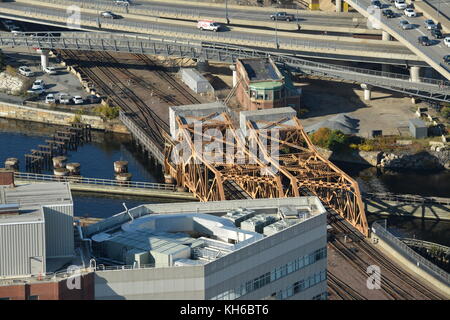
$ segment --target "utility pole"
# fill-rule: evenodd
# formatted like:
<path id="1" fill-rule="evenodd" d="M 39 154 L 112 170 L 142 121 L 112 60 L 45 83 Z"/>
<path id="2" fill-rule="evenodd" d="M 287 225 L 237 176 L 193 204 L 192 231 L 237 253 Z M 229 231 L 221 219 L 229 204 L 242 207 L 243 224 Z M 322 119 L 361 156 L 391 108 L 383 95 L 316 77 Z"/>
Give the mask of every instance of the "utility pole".
<path id="1" fill-rule="evenodd" d="M 225 4 L 226 18 L 226 22 L 228 26 L 230 23 L 229 17 L 228 14 L 228 0 L 225 0 Z"/>
<path id="2" fill-rule="evenodd" d="M 275 18 L 275 36 L 276 44 L 276 48 L 279 49 L 279 45 L 277 32 L 278 26 L 278 20 L 276 16 Z"/>

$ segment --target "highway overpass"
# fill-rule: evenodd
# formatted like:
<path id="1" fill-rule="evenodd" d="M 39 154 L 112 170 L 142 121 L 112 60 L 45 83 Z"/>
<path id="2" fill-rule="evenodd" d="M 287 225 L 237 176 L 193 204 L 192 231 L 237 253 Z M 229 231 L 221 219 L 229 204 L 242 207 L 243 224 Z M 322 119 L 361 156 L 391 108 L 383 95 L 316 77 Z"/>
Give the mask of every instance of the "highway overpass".
<path id="1" fill-rule="evenodd" d="M 48 33 L 26 33 L 15 35 L 8 33 L 0 33 L 0 47 L 21 47 L 55 49 L 66 49 L 139 53 L 166 56 L 188 57 L 199 60 L 207 60 L 233 63 L 237 58 L 258 57 L 265 57 L 269 56 L 277 62 L 287 66 L 292 70 L 305 74 L 326 77 L 359 83 L 404 93 L 407 95 L 432 99 L 440 101 L 450 102 L 450 83 L 426 78 L 419 78 L 413 81 L 407 76 L 400 74 L 381 72 L 365 69 L 333 65 L 308 61 L 294 56 L 283 55 L 270 49 L 260 50 L 253 50 L 248 48 L 225 45 L 220 43 L 207 43 L 199 41 L 177 40 L 172 40 L 165 38 L 141 35 L 130 35 L 113 33 L 71 32 L 54 34 Z"/>
<path id="2" fill-rule="evenodd" d="M 431 67 L 441 74 L 446 79 L 450 80 L 450 66 L 443 63 L 443 57 L 449 53 L 449 48 L 445 47 L 442 40 L 433 40 L 434 44 L 430 46 L 423 46 L 418 43 L 418 37 L 425 35 L 430 36 L 429 32 L 425 29 L 424 22 L 426 18 L 420 15 L 413 18 L 406 18 L 403 16 L 388 19 L 380 14 L 375 14 L 373 9 L 369 7 L 371 3 L 371 0 L 344 0 L 350 5 L 367 18 L 371 17 L 375 22 L 379 24 L 380 28 L 387 32 L 396 39 L 403 44 L 424 61 L 428 63 Z M 399 28 L 399 21 L 405 19 L 417 27 L 409 31 Z M 383 0 L 384 7 L 389 6 L 395 12 L 402 14 L 402 10 L 397 9 L 387 1 Z"/>
<path id="3" fill-rule="evenodd" d="M 357 39 L 349 37 L 323 36 L 316 35 L 253 29 L 248 28 L 244 30 L 237 28 L 227 32 L 203 32 L 197 29 L 195 23 L 190 22 L 186 25 L 179 25 L 173 21 L 169 24 L 165 19 L 163 23 L 157 18 L 146 22 L 128 19 L 108 20 L 98 18 L 98 14 L 86 14 L 81 14 L 81 28 L 87 30 L 94 30 L 100 28 L 104 30 L 148 34 L 212 42 L 220 42 L 233 45 L 248 46 L 263 48 L 277 48 L 281 50 L 296 51 L 300 56 L 353 61 L 379 63 L 400 65 L 421 66 L 425 65 L 422 60 L 398 42 L 362 39 Z M 15 3 L 0 3 L 1 17 L 43 24 L 74 28 L 74 26 L 66 26 L 67 14 L 65 10 L 34 6 L 25 6 Z"/>

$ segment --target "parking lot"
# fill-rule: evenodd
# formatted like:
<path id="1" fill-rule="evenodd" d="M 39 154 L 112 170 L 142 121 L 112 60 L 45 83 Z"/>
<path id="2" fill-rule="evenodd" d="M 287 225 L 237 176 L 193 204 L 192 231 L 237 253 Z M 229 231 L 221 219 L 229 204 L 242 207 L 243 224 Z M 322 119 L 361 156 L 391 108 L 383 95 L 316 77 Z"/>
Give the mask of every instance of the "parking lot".
<path id="1" fill-rule="evenodd" d="M 28 77 L 31 81 L 39 80 L 43 80 L 45 93 L 41 94 L 35 101 L 41 103 L 45 103 L 46 94 L 52 94 L 57 98 L 62 94 L 66 94 L 72 97 L 77 96 L 81 96 L 84 101 L 83 104 L 76 105 L 77 108 L 84 109 L 89 109 L 96 105 L 84 100 L 90 94 L 84 90 L 77 77 L 58 64 L 55 58 L 49 57 L 49 66 L 56 68 L 56 74 L 51 75 L 44 72 L 41 67 L 41 56 L 33 50 L 16 49 L 5 49 L 3 51 L 7 59 L 6 63 L 17 69 L 22 66 L 28 66 L 35 75 Z M 71 98 L 70 105 L 74 106 L 73 100 Z"/>

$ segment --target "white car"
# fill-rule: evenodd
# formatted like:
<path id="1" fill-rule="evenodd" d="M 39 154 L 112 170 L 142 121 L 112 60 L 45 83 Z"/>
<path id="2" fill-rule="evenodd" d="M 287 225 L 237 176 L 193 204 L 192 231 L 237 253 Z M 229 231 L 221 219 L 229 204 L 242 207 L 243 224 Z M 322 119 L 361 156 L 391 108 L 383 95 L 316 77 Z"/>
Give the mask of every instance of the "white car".
<path id="1" fill-rule="evenodd" d="M 66 93 L 60 93 L 59 96 L 59 103 L 64 104 L 70 104 L 71 100 L 71 96 Z"/>
<path id="2" fill-rule="evenodd" d="M 129 6 L 130 4 L 131 3 L 127 0 L 116 0 L 114 1 L 117 6 Z"/>
<path id="3" fill-rule="evenodd" d="M 57 103 L 56 102 L 55 98 L 53 94 L 48 94 L 45 99 L 45 103 L 49 104 L 53 103 Z"/>
<path id="4" fill-rule="evenodd" d="M 445 39 L 444 37 L 443 43 L 444 41 L 444 45 L 447 45 L 445 46 L 450 47 L 450 37 L 446 37 Z"/>
<path id="5" fill-rule="evenodd" d="M 116 19 L 118 16 L 117 15 L 110 11 L 103 11 L 105 12 L 101 12 L 100 15 L 101 17 L 111 19 Z"/>
<path id="6" fill-rule="evenodd" d="M 73 98 L 74 104 L 83 104 L 84 102 L 81 96 L 74 96 Z"/>
<path id="7" fill-rule="evenodd" d="M 402 10 L 406 9 L 407 8 L 407 4 L 406 4 L 405 0 L 395 0 L 394 4 L 397 9 Z"/>
<path id="8" fill-rule="evenodd" d="M 38 88 L 36 89 L 31 89 L 27 90 L 27 93 L 35 94 L 40 95 L 45 93 L 45 89 L 43 88 Z"/>
<path id="9" fill-rule="evenodd" d="M 200 20 L 199 22 L 198 20 L 197 28 L 201 30 L 210 30 L 216 32 L 221 28 L 220 24 L 216 22 L 208 20 Z"/>
<path id="10" fill-rule="evenodd" d="M 57 73 L 56 70 L 56 68 L 54 67 L 45 67 L 44 69 L 44 73 L 45 72 L 48 74 L 53 75 Z"/>
<path id="11" fill-rule="evenodd" d="M 40 79 L 39 79 L 35 81 L 34 82 L 31 89 L 32 90 L 44 89 L 45 85 L 44 81 Z"/>
<path id="12" fill-rule="evenodd" d="M 433 20 L 429 19 L 428 19 L 424 21 L 425 25 L 425 26 L 427 30 L 429 30 L 436 29 L 437 27 L 437 26 L 434 22 Z"/>
<path id="13" fill-rule="evenodd" d="M 416 17 L 417 15 L 414 9 L 410 8 L 406 8 L 404 11 L 405 16 L 410 17 Z"/>
<path id="14" fill-rule="evenodd" d="M 34 75 L 34 73 L 29 67 L 25 66 L 22 66 L 18 68 L 18 70 L 21 75 L 29 77 Z"/>

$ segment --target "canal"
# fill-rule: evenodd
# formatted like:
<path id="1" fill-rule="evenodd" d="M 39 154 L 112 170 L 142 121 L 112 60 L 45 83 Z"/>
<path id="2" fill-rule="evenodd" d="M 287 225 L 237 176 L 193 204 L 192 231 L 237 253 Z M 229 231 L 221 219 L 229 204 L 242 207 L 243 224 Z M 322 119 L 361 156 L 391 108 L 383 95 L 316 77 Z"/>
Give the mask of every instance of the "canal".
<path id="1" fill-rule="evenodd" d="M 68 155 L 68 162 L 77 162 L 81 164 L 81 175 L 87 177 L 114 179 L 113 162 L 119 160 L 125 160 L 129 162 L 129 171 L 133 176 L 133 181 L 163 182 L 161 173 L 156 171 L 147 160 L 135 150 L 130 137 L 125 135 L 94 131 L 92 142 L 79 147 L 77 151 L 70 151 Z M 450 197 L 450 171 L 437 172 L 385 171 L 381 172 L 375 168 L 369 168 L 361 166 L 338 163 L 340 167 L 357 180 L 362 191 L 371 192 L 387 192 L 416 194 L 424 196 Z M 39 144 L 45 144 L 45 140 L 55 131 L 57 127 L 48 125 L 22 121 L 0 119 L 0 167 L 7 157 L 17 157 L 20 161 L 20 170 L 25 172 L 24 161 L 24 154 L 29 153 L 31 149 L 36 149 Z M 117 196 L 107 196 L 79 193 L 73 193 L 75 215 L 105 218 L 123 211 L 123 202 L 129 208 L 146 203 L 152 203 L 167 202 L 167 200 Z M 416 238 L 439 243 L 450 246 L 450 222 L 391 217 L 388 221 L 389 230 L 400 236 Z M 368 217 L 369 222 L 374 221 L 373 217 Z"/>

